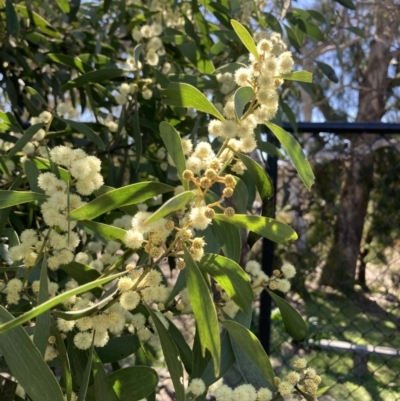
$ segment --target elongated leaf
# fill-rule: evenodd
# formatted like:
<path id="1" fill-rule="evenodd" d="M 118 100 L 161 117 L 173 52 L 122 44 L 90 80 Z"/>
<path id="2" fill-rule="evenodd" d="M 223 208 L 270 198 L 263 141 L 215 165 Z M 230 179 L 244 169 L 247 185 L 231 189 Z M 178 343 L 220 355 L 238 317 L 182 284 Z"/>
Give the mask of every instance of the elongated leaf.
<path id="1" fill-rule="evenodd" d="M 57 118 L 71 127 L 75 130 L 81 133 L 85 136 L 102 150 L 104 150 L 105 146 L 103 142 L 99 136 L 89 127 L 86 124 L 67 119 Z"/>
<path id="2" fill-rule="evenodd" d="M 25 86 L 24 88 L 25 90 L 31 97 L 32 98 L 36 99 L 38 102 L 44 105 L 47 105 L 47 102 L 38 91 L 33 88 L 29 86 Z"/>
<path id="3" fill-rule="evenodd" d="M 256 186 L 261 198 L 263 202 L 269 199 L 273 196 L 274 192 L 273 184 L 270 178 L 263 168 L 259 164 L 249 157 L 243 154 L 234 151 L 236 157 L 240 158 L 240 160 L 244 163 L 252 178 Z"/>
<path id="4" fill-rule="evenodd" d="M 254 92 L 253 88 L 249 86 L 244 86 L 246 87 L 241 87 L 237 89 L 234 95 L 234 102 L 236 117 L 240 120 L 243 115 L 243 111 L 245 106 L 254 98 Z"/>
<path id="5" fill-rule="evenodd" d="M 158 376 L 155 370 L 145 366 L 134 366 L 121 369 L 113 373 L 109 376 L 109 381 L 113 389 L 117 396 L 119 401 L 138 401 L 147 397 L 155 391 L 158 381 Z"/>
<path id="6" fill-rule="evenodd" d="M 353 2 L 351 1 L 353 0 L 334 0 L 345 7 L 350 9 L 352 10 L 356 10 L 356 8 Z"/>
<path id="7" fill-rule="evenodd" d="M 217 220 L 226 222 L 252 231 L 270 240 L 281 244 L 285 244 L 289 241 L 297 239 L 297 235 L 294 230 L 285 224 L 273 219 L 261 216 L 236 215 L 229 217 L 222 214 L 215 214 L 214 219 Z"/>
<path id="8" fill-rule="evenodd" d="M 190 107 L 195 109 L 212 115 L 220 120 L 224 120 L 224 118 L 221 114 L 209 100 L 199 90 L 188 84 L 182 83 L 171 83 L 167 89 L 162 90 L 162 93 L 168 97 L 162 101 L 169 105 L 181 107 Z"/>
<path id="9" fill-rule="evenodd" d="M 261 198 L 263 205 L 261 215 L 267 217 L 271 215 L 269 210 L 271 206 L 271 203 L 273 208 L 273 193 L 274 191 L 273 184 L 270 178 L 263 168 L 256 162 L 247 156 L 240 153 L 235 152 L 235 154 L 245 165 L 247 169 L 250 174 L 253 181 L 257 188 Z M 251 248 L 260 237 L 260 235 L 253 232 L 252 231 L 249 235 L 247 242 Z"/>
<path id="10" fill-rule="evenodd" d="M 119 337 L 114 337 L 109 340 L 105 346 L 100 348 L 96 348 L 96 352 L 103 364 L 104 363 L 109 363 L 116 362 L 129 356 L 136 352 L 140 346 L 140 343 L 137 336 L 132 334 L 127 335 L 123 335 Z M 110 376 L 110 381 L 112 381 L 111 378 Z"/>
<path id="11" fill-rule="evenodd" d="M 316 63 L 318 67 L 327 78 L 331 81 L 338 84 L 339 80 L 334 69 L 329 65 L 325 63 L 318 61 L 316 61 Z"/>
<path id="12" fill-rule="evenodd" d="M 56 0 L 57 5 L 58 5 L 61 10 L 62 11 L 67 14 L 68 12 L 69 14 L 70 10 L 69 1 L 67 0 Z"/>
<path id="13" fill-rule="evenodd" d="M 306 324 L 299 313 L 285 300 L 278 295 L 271 291 L 267 289 L 267 291 L 274 301 L 278 307 L 281 313 L 284 324 L 287 331 L 290 336 L 297 341 L 303 341 L 306 339 L 308 331 Z"/>
<path id="14" fill-rule="evenodd" d="M 311 72 L 305 71 L 294 71 L 294 72 L 287 74 L 280 75 L 275 77 L 276 78 L 295 81 L 302 82 L 312 83 L 313 79 L 313 75 Z"/>
<path id="15" fill-rule="evenodd" d="M 207 350 L 209 350 L 214 364 L 214 372 L 215 376 L 219 376 L 221 352 L 220 347 L 219 326 L 215 306 L 208 286 L 198 266 L 187 249 L 184 247 L 184 258 L 187 268 L 187 286 L 193 311 L 195 317 L 201 345 L 202 354 L 205 356 Z"/>
<path id="16" fill-rule="evenodd" d="M 37 28 L 41 31 L 46 35 L 58 39 L 62 39 L 61 34 L 46 21 L 42 16 L 23 5 L 21 4 L 15 4 L 15 8 L 18 13 L 24 17 L 31 20 Z"/>
<path id="17" fill-rule="evenodd" d="M 170 321 L 169 323 L 168 331 L 179 351 L 181 359 L 185 368 L 189 375 L 192 373 L 193 365 L 193 356 L 192 351 L 186 341 L 181 331 Z"/>
<path id="18" fill-rule="evenodd" d="M 55 166 L 50 160 L 43 158 L 39 157 L 35 157 L 34 159 L 33 157 L 33 162 L 35 163 L 39 170 L 49 170 L 53 172 L 52 167 L 56 167 L 57 170 L 59 174 L 60 179 L 61 179 L 66 182 L 68 182 L 70 178 L 70 176 L 67 170 L 59 166 Z"/>
<path id="19" fill-rule="evenodd" d="M 346 27 L 345 29 L 365 39 L 366 37 L 365 33 L 363 29 L 355 26 L 350 26 L 352 27 Z"/>
<path id="20" fill-rule="evenodd" d="M 252 385 L 257 388 L 269 387 L 269 382 L 264 374 L 254 362 L 240 346 L 232 338 L 231 340 L 234 357 L 236 361 L 235 368 L 239 371 L 242 376 L 244 381 Z"/>
<path id="21" fill-rule="evenodd" d="M 92 71 L 93 69 L 91 66 L 83 62 L 77 57 L 73 57 L 66 55 L 62 54 L 50 53 L 46 55 L 49 59 L 53 61 L 67 66 L 77 70 L 82 73 L 86 73 Z"/>
<path id="22" fill-rule="evenodd" d="M 100 274 L 97 270 L 90 266 L 79 263 L 79 262 L 74 261 L 66 265 L 61 265 L 60 268 L 67 273 L 67 274 L 81 285 L 97 280 L 100 276 Z M 91 291 L 98 299 L 101 295 L 101 290 L 97 288 Z"/>
<path id="23" fill-rule="evenodd" d="M 242 42 L 243 44 L 249 51 L 251 53 L 258 59 L 259 57 L 256 45 L 252 37 L 246 28 L 239 22 L 235 20 L 231 20 L 231 24 L 234 30 Z"/>
<path id="24" fill-rule="evenodd" d="M 174 286 L 170 294 L 165 302 L 165 305 L 168 305 L 176 295 L 178 295 L 186 286 L 186 269 L 180 271 L 178 277 Z"/>
<path id="25" fill-rule="evenodd" d="M 308 161 L 305 156 L 301 147 L 292 135 L 291 135 L 280 127 L 274 124 L 269 122 L 265 122 L 266 126 L 272 131 L 281 143 L 283 147 L 289 156 L 301 178 L 306 187 L 310 190 L 315 180 L 314 174 Z"/>
<path id="26" fill-rule="evenodd" d="M 178 401 L 185 401 L 185 391 L 183 385 L 183 371 L 182 364 L 180 360 L 180 356 L 179 351 L 168 331 L 160 320 L 155 312 L 151 308 L 146 305 L 146 308 L 152 318 L 158 333 L 160 340 L 161 345 L 165 359 L 175 390 L 175 395 Z"/>
<path id="27" fill-rule="evenodd" d="M 60 332 L 55 324 L 53 324 L 50 329 L 51 335 L 55 336 L 56 340 L 56 344 L 60 361 L 61 369 L 61 373 L 62 379 L 64 383 L 65 391 L 67 397 L 67 401 L 71 401 L 72 387 L 72 379 L 71 368 L 67 351 L 65 344 Z"/>
<path id="28" fill-rule="evenodd" d="M 216 240 L 221 246 L 225 256 L 229 258 L 238 263 L 240 259 L 241 251 L 241 235 L 239 229 L 223 221 L 215 220 L 212 225 L 212 230 L 215 234 Z"/>
<path id="29" fill-rule="evenodd" d="M 94 315 L 96 311 L 100 311 L 101 309 L 105 307 L 114 299 L 116 294 L 118 290 L 114 290 L 110 295 L 106 296 L 98 302 L 86 308 L 65 312 L 67 311 L 56 310 L 52 312 L 53 315 L 61 318 L 68 321 L 77 320 L 83 317 L 88 316 Z"/>
<path id="30" fill-rule="evenodd" d="M 229 296 L 245 313 L 254 300 L 254 294 L 248 277 L 240 266 L 229 258 L 213 254 L 205 254 L 199 264 L 199 266 L 202 270 L 207 272 L 226 292 Z"/>
<path id="31" fill-rule="evenodd" d="M 174 188 L 165 184 L 152 181 L 148 181 L 126 186 L 118 189 L 114 189 L 98 197 L 84 206 L 76 209 L 68 215 L 69 219 L 74 220 L 91 220 L 109 211 L 125 206 L 139 203 L 158 195 L 168 192 L 173 191 Z"/>
<path id="32" fill-rule="evenodd" d="M 193 200 L 196 195 L 193 191 L 187 191 L 177 195 L 170 199 L 165 203 L 155 212 L 147 219 L 145 223 L 151 223 L 156 221 L 174 212 L 183 208 L 192 200 Z"/>
<path id="33" fill-rule="evenodd" d="M 117 396 L 102 364 L 99 358 L 93 349 L 92 360 L 92 369 L 93 373 L 94 385 L 96 397 L 96 401 L 119 401 Z"/>
<path id="34" fill-rule="evenodd" d="M 62 293 L 52 298 L 40 305 L 28 311 L 14 319 L 5 323 L 0 325 L 0 334 L 5 333 L 10 330 L 16 327 L 25 323 L 30 320 L 51 309 L 61 303 L 65 301 L 74 295 L 78 295 L 89 291 L 97 287 L 101 286 L 118 278 L 126 274 L 126 272 L 121 272 L 89 283 Z"/>
<path id="35" fill-rule="evenodd" d="M 248 208 L 248 190 L 246 185 L 240 178 L 236 177 L 235 176 L 236 184 L 235 189 L 233 194 L 233 198 L 235 202 L 236 206 L 236 212 L 240 214 L 245 214 Z"/>
<path id="36" fill-rule="evenodd" d="M 121 76 L 124 74 L 124 70 L 116 68 L 103 68 L 98 70 L 89 72 L 82 75 L 68 82 L 62 86 L 62 90 L 66 91 L 73 88 L 77 88 L 93 83 L 98 83 L 107 82 L 113 79 Z"/>
<path id="37" fill-rule="evenodd" d="M 38 185 L 38 177 L 40 173 L 40 172 L 35 163 L 27 159 L 24 163 L 24 170 L 28 180 L 29 184 L 31 190 L 36 193 L 40 193 L 44 194 L 44 192 Z"/>
<path id="38" fill-rule="evenodd" d="M 274 380 L 274 375 L 271 363 L 268 356 L 257 338 L 252 332 L 237 322 L 226 320 L 222 324 L 228 331 L 230 336 L 236 343 L 251 359 L 257 366 L 272 386 L 275 387 Z"/>
<path id="39" fill-rule="evenodd" d="M 93 357 L 93 341 L 89 351 L 89 356 L 83 375 L 82 379 L 79 385 L 79 392 L 77 401 L 85 401 L 86 399 L 87 392 L 90 379 L 90 375 L 92 367 Z"/>
<path id="40" fill-rule="evenodd" d="M 186 168 L 186 164 L 185 157 L 183 151 L 181 139 L 179 134 L 173 126 L 168 123 L 163 121 L 159 126 L 161 137 L 165 145 L 168 152 L 171 157 L 174 164 L 177 169 L 178 175 L 180 179 L 185 190 L 189 190 L 189 184 L 182 176 L 183 172 Z"/>
<path id="41" fill-rule="evenodd" d="M 91 230 L 95 233 L 101 236 L 106 239 L 113 241 L 120 241 L 122 242 L 126 234 L 126 231 L 122 229 L 105 224 L 96 222 L 89 220 L 80 220 L 80 223 Z"/>
<path id="42" fill-rule="evenodd" d="M 48 343 L 48 339 L 50 330 L 50 315 L 49 311 L 47 311 L 37 317 L 35 327 L 33 338 L 33 342 L 38 349 L 42 356 L 44 357 L 46 349 Z M 40 284 L 38 297 L 37 304 L 38 306 L 45 302 L 49 299 L 48 286 L 47 263 L 47 258 L 45 253 L 40 270 Z"/>
<path id="43" fill-rule="evenodd" d="M 221 377 L 222 377 L 231 369 L 235 362 L 235 356 L 232 347 L 230 338 L 228 334 L 229 333 L 225 333 L 222 338 L 221 343 L 221 360 L 220 373 L 219 377 L 215 377 L 213 365 L 213 361 L 211 359 L 201 375 L 201 378 L 204 382 L 206 386 L 209 386 L 217 381 Z"/>
<path id="44" fill-rule="evenodd" d="M 20 204 L 36 201 L 43 201 L 47 200 L 48 196 L 44 194 L 27 191 L 20 191 L 0 190 L 0 209 L 3 209 Z"/>
<path id="45" fill-rule="evenodd" d="M 215 75 L 219 73 L 224 74 L 222 73 L 228 72 L 234 74 L 236 70 L 243 67 L 246 68 L 246 65 L 241 63 L 230 63 L 222 66 L 215 70 L 213 73 Z"/>
<path id="46" fill-rule="evenodd" d="M 20 32 L 20 26 L 17 14 L 14 8 L 12 0 L 6 0 L 6 27 L 8 35 L 15 36 L 13 37 L 18 37 Z"/>
<path id="47" fill-rule="evenodd" d="M 16 329 L 0 335 L 0 351 L 5 359 L 12 374 L 18 381 L 33 401 L 63 401 L 64 399 L 59 385 L 54 375 L 48 366 L 44 361 L 40 353 L 31 340 L 23 328 L 14 326 L 15 319 L 9 312 L 0 305 L 0 318 L 1 326 L 7 325 L 11 325 Z"/>
<path id="48" fill-rule="evenodd" d="M 8 154 L 9 158 L 13 157 L 16 153 L 23 149 L 23 148 L 32 138 L 44 125 L 43 123 L 38 123 L 31 126 L 26 130 L 22 136 L 17 142 L 11 149 Z"/>

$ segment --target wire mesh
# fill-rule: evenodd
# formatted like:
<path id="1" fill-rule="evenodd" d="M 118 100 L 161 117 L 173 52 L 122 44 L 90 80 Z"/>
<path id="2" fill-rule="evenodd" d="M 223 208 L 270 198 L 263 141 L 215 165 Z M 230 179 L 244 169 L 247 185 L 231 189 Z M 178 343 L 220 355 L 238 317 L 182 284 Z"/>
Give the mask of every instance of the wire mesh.
<path id="1" fill-rule="evenodd" d="M 309 339 L 300 345 L 292 342 L 286 333 L 278 309 L 272 309 L 270 353 L 279 375 L 285 375 L 289 370 L 294 353 L 305 356 L 311 366 L 317 369 L 324 378 L 323 384 L 331 387 L 322 400 L 377 401 L 400 401 L 400 229 L 400 134 L 370 134 L 342 135 L 321 133 L 316 134 L 299 134 L 297 138 L 305 150 L 314 170 L 316 181 L 311 192 L 306 190 L 293 167 L 284 161 L 278 161 L 277 203 L 277 218 L 293 226 L 299 234 L 299 240 L 288 248 L 281 247 L 275 248 L 274 267 L 278 267 L 285 261 L 293 262 L 298 272 L 292 292 L 288 297 L 309 323 Z M 323 349 L 318 345 L 322 339 L 336 340 L 352 345 L 355 350 Z M 356 345 L 382 346 L 390 348 L 389 355 L 360 352 Z"/>

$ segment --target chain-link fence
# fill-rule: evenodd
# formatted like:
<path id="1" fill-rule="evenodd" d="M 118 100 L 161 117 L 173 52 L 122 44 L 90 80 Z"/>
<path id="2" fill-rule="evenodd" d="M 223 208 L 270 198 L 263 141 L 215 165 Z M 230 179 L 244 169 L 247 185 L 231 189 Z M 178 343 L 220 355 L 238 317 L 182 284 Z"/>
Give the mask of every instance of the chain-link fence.
<path id="1" fill-rule="evenodd" d="M 299 271 L 290 300 L 307 320 L 309 327 L 309 339 L 301 344 L 294 344 L 286 333 L 278 310 L 272 305 L 269 350 L 280 376 L 288 372 L 295 353 L 305 356 L 309 362 L 324 378 L 323 384 L 331 387 L 324 400 L 381 401 L 400 400 L 400 168 L 400 135 L 388 132 L 396 132 L 395 125 L 382 125 L 374 127 L 343 126 L 339 129 L 327 126 L 325 130 L 333 133 L 298 134 L 297 138 L 305 150 L 314 170 L 316 181 L 311 193 L 305 189 L 296 172 L 289 164 L 282 161 L 277 161 L 276 216 L 296 229 L 300 239 L 288 248 L 274 248 L 273 266 L 278 267 L 285 261 L 292 262 Z M 260 336 L 265 336 L 265 315 L 261 304 Z M 264 245 L 264 263 L 268 257 L 268 244 Z"/>

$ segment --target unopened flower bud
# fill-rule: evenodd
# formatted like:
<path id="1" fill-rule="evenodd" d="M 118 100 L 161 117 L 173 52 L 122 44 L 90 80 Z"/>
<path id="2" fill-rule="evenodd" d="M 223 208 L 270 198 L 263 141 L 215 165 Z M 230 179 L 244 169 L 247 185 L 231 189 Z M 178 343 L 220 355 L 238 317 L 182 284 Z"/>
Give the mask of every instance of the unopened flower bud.
<path id="1" fill-rule="evenodd" d="M 183 270 L 186 266 L 185 261 L 183 260 L 178 260 L 176 264 L 176 265 L 179 270 Z"/>
<path id="2" fill-rule="evenodd" d="M 211 185 L 211 181 L 210 179 L 206 177 L 202 177 L 200 180 L 200 186 L 203 188 L 207 188 Z"/>
<path id="3" fill-rule="evenodd" d="M 231 217 L 235 214 L 235 210 L 231 207 L 227 207 L 226 209 L 225 207 L 224 214 L 225 215 L 229 217 Z"/>
<path id="4" fill-rule="evenodd" d="M 228 198 L 232 197 L 234 192 L 233 188 L 227 187 L 223 190 L 222 195 L 224 198 Z"/>
<path id="5" fill-rule="evenodd" d="M 183 179 L 187 181 L 191 181 L 193 179 L 194 175 L 192 171 L 190 170 L 184 170 L 182 175 Z"/>
<path id="6" fill-rule="evenodd" d="M 226 186 L 231 188 L 235 188 L 236 184 L 236 181 L 232 175 L 229 174 L 224 177 L 224 181 Z"/>
<path id="7" fill-rule="evenodd" d="M 171 220 L 167 220 L 165 223 L 165 229 L 169 231 L 172 231 L 174 229 L 175 225 L 173 221 Z"/>
<path id="8" fill-rule="evenodd" d="M 206 208 L 205 212 L 204 213 L 205 217 L 209 219 L 212 219 L 213 218 L 215 214 L 214 210 L 210 208 Z"/>
<path id="9" fill-rule="evenodd" d="M 275 269 L 273 272 L 273 275 L 277 277 L 279 277 L 281 274 L 280 270 Z"/>
<path id="10" fill-rule="evenodd" d="M 208 179 L 212 180 L 216 178 L 217 176 L 217 174 L 215 170 L 216 169 L 210 168 L 205 171 L 205 175 Z"/>

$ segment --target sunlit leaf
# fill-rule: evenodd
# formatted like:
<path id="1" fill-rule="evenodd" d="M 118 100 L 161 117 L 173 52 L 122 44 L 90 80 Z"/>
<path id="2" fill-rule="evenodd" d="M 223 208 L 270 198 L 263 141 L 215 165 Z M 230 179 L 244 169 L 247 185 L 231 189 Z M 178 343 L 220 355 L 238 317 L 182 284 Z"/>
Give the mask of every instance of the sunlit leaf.
<path id="1" fill-rule="evenodd" d="M 121 272 L 86 284 L 70 290 L 64 292 L 52 298 L 38 306 L 33 308 L 12 320 L 7 322 L 0 325 L 0 334 L 5 333 L 10 330 L 38 316 L 46 311 L 51 309 L 56 306 L 72 297 L 72 296 L 81 294 L 89 291 L 95 288 L 103 285 L 127 274 L 125 272 Z"/>
<path id="2" fill-rule="evenodd" d="M 273 241 L 281 244 L 285 244 L 289 241 L 297 239 L 297 235 L 294 230 L 285 224 L 271 218 L 260 216 L 236 215 L 229 217 L 222 214 L 215 214 L 214 219 L 222 221 L 253 231 L 262 236 Z"/>
<path id="3" fill-rule="evenodd" d="M 153 181 L 148 181 L 129 185 L 118 189 L 113 189 L 71 212 L 68 216 L 70 220 L 91 220 L 109 211 L 129 205 L 139 203 L 158 195 L 168 192 L 173 191 L 174 188 L 165 184 Z"/>
<path id="4" fill-rule="evenodd" d="M 234 30 L 235 31 L 245 47 L 249 50 L 248 51 L 254 55 L 257 60 L 259 57 L 256 45 L 251 35 L 245 27 L 239 22 L 235 20 L 231 20 L 231 23 Z"/>
<path id="5" fill-rule="evenodd" d="M 163 100 L 164 103 L 169 105 L 181 107 L 189 107 L 209 114 L 221 120 L 224 120 L 224 118 L 221 114 L 215 107 L 207 98 L 204 94 L 202 94 L 199 90 L 188 84 L 182 83 L 171 83 L 167 89 L 163 89 L 162 92 L 167 98 Z"/>
<path id="6" fill-rule="evenodd" d="M 311 72 L 305 71 L 294 71 L 294 72 L 277 76 L 274 78 L 280 78 L 280 79 L 296 81 L 303 82 L 312 83 L 313 79 L 313 75 Z"/>
<path id="7" fill-rule="evenodd" d="M 89 220 L 80 220 L 79 222 L 83 225 L 102 237 L 111 241 L 123 241 L 126 235 L 126 231 L 122 229 L 102 223 L 96 222 Z"/>
<path id="8" fill-rule="evenodd" d="M 41 31 L 46 35 L 54 38 L 61 39 L 61 34 L 45 20 L 42 16 L 21 4 L 15 4 L 15 8 L 17 12 L 24 17 L 31 20 L 37 28 Z"/>
<path id="9" fill-rule="evenodd" d="M 179 134 L 173 126 L 168 123 L 163 121 L 159 126 L 161 137 L 165 145 L 167 150 L 173 161 L 178 173 L 178 175 L 186 191 L 189 189 L 189 183 L 185 180 L 184 180 L 182 175 L 184 170 L 186 169 L 186 164 L 185 157 L 183 153 L 182 144 L 181 139 Z"/>
<path id="10" fill-rule="evenodd" d="M 53 61 L 67 66 L 77 70 L 82 73 L 93 71 L 93 68 L 89 65 L 83 62 L 78 58 L 80 57 L 73 57 L 66 55 L 62 54 L 50 53 L 46 55 L 49 59 Z"/>
<path id="11" fill-rule="evenodd" d="M 207 350 L 210 352 L 214 363 L 214 370 L 215 376 L 219 375 L 221 351 L 220 346 L 219 326 L 215 306 L 208 286 L 197 264 L 193 259 L 188 250 L 184 247 L 184 259 L 186 264 L 187 274 L 187 285 L 189 296 L 199 333 L 200 341 L 203 357 Z"/>
<path id="12" fill-rule="evenodd" d="M 240 266 L 229 258 L 223 256 L 211 254 L 205 254 L 199 263 L 200 269 L 207 272 L 226 292 L 229 296 L 245 313 L 254 300 L 254 294 L 248 277 Z"/>
<path id="13" fill-rule="evenodd" d="M 0 190 L 0 209 L 8 208 L 8 207 L 29 202 L 36 201 L 43 201 L 47 200 L 48 196 L 44 194 L 27 191 L 20 191 Z"/>
<path id="14" fill-rule="evenodd" d="M 294 137 L 280 127 L 274 124 L 269 122 L 265 122 L 266 126 L 272 131 L 281 143 L 283 147 L 289 156 L 292 162 L 299 174 L 306 187 L 310 190 L 315 180 L 314 174 L 308 161 L 305 156 L 301 147 Z"/>
<path id="15" fill-rule="evenodd" d="M 172 213 L 185 207 L 189 202 L 195 198 L 196 194 L 191 191 L 187 191 L 179 194 L 173 197 L 166 202 L 155 212 L 147 219 L 145 223 L 151 223 L 156 221 Z"/>

